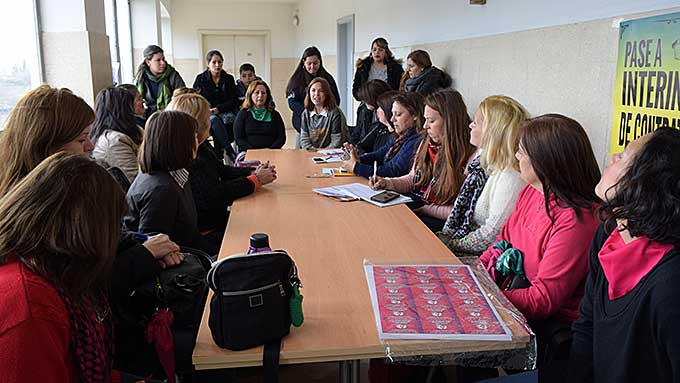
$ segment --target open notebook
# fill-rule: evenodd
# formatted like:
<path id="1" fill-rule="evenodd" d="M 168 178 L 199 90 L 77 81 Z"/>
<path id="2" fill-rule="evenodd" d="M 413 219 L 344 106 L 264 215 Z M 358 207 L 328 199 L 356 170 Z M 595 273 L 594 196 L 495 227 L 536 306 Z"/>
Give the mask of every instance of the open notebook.
<path id="1" fill-rule="evenodd" d="M 350 184 L 329 187 L 313 189 L 313 191 L 319 194 L 327 196 L 341 196 L 354 197 L 365 201 L 379 207 L 386 207 L 411 202 L 411 198 L 402 195 L 391 201 L 384 203 L 377 202 L 370 199 L 373 196 L 382 192 L 373 190 L 367 185 L 359 183 L 354 183 Z"/>

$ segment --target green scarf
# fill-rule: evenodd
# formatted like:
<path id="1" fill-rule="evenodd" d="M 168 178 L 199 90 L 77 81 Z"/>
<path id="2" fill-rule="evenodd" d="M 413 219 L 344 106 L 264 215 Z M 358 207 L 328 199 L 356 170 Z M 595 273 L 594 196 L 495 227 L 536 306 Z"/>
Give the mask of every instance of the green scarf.
<path id="1" fill-rule="evenodd" d="M 251 106 L 250 111 L 254 119 L 258 121 L 269 122 L 271 122 L 271 111 L 265 108 L 261 109 L 256 108 Z"/>
<path id="2" fill-rule="evenodd" d="M 145 74 L 149 80 L 159 84 L 157 97 L 156 100 L 156 104 L 157 110 L 164 110 L 170 101 L 173 93 L 168 85 L 168 79 L 176 70 L 169 64 L 167 64 L 166 69 L 161 75 L 154 75 L 147 66 L 144 67 L 144 71 L 139 71 L 136 80 L 138 89 L 143 98 L 146 93 L 146 85 L 142 78 Z"/>

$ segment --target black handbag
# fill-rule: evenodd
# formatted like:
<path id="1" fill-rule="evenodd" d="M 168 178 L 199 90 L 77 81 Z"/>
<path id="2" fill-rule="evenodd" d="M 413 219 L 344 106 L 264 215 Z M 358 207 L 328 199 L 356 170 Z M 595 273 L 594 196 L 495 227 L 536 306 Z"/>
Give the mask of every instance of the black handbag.
<path id="1" fill-rule="evenodd" d="M 184 256 L 184 260 L 177 266 L 162 270 L 158 276 L 137 287 L 130 295 L 126 306 L 121 310 L 127 322 L 135 322 L 141 325 L 145 326 L 149 319 L 161 308 L 169 308 L 173 313 L 174 318 L 173 327 L 186 327 L 193 326 L 197 319 L 197 312 L 202 309 L 201 305 L 207 293 L 207 287 L 206 276 L 211 264 L 210 256 L 199 250 L 181 246 L 180 251 Z"/>
<path id="2" fill-rule="evenodd" d="M 250 254 L 239 254 L 228 257 L 214 263 L 207 276 L 209 286 L 214 292 L 210 304 L 209 325 L 213 339 L 218 346 L 232 350 L 241 350 L 264 345 L 263 363 L 265 374 L 265 382 L 277 382 L 280 342 L 283 337 L 289 334 L 291 322 L 291 298 L 295 289 L 300 286 L 295 264 L 289 255 L 282 250 Z"/>

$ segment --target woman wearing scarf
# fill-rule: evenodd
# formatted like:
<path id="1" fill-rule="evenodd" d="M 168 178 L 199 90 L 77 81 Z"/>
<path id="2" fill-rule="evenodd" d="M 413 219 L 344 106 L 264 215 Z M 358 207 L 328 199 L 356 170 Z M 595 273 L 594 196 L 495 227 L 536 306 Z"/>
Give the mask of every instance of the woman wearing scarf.
<path id="1" fill-rule="evenodd" d="M 594 190 L 603 201 L 601 212 L 604 222 L 597 231 L 590 250 L 590 268 L 585 284 L 585 293 L 579 309 L 578 319 L 574 322 L 568 379 L 571 382 L 668 382 L 680 380 L 680 334 L 677 325 L 680 321 L 680 295 L 677 285 L 680 275 L 680 259 L 677 248 L 680 243 L 680 198 L 678 186 L 680 182 L 680 133 L 675 129 L 661 128 L 630 143 L 622 154 L 614 156 Z"/>
<path id="2" fill-rule="evenodd" d="M 491 245 L 514 208 L 519 192 L 526 185 L 519 175 L 519 164 L 515 154 L 517 150 L 522 127 L 529 115 L 520 103 L 507 96 L 491 96 L 482 101 L 470 126 L 470 143 L 480 149 L 479 154 L 467 169 L 467 177 L 460 190 L 452 211 L 438 237 L 457 255 L 471 254 L 479 255 Z"/>
<path id="3" fill-rule="evenodd" d="M 163 110 L 171 100 L 173 91 L 178 88 L 185 87 L 185 83 L 180 75 L 171 65 L 166 62 L 163 49 L 156 45 L 149 45 L 143 50 L 144 61 L 139 65 L 136 77 L 136 85 L 145 102 L 147 117 L 157 110 Z"/>
<path id="4" fill-rule="evenodd" d="M 434 232 L 441 230 L 452 209 L 460 188 L 465 178 L 464 172 L 469 162 L 474 159 L 475 149 L 470 143 L 470 119 L 462 96 L 456 90 L 441 90 L 425 98 L 424 125 L 426 133 L 416 153 L 413 167 L 407 175 L 396 178 L 371 177 L 368 184 L 375 190 L 386 189 L 404 193 L 410 193 L 413 200 L 409 205 L 423 222 Z"/>
<path id="5" fill-rule="evenodd" d="M 400 94 L 394 97 L 392 108 L 392 121 L 394 128 L 394 133 L 388 142 L 376 151 L 359 156 L 355 147 L 349 143 L 344 146 L 350 154 L 350 159 L 343 163 L 343 168 L 365 178 L 373 177 L 373 164 L 377 161 L 377 175 L 383 177 L 399 177 L 408 173 L 411 167 L 416 149 L 422 137 L 418 134 L 418 127 L 423 125 L 423 108 L 422 99 L 418 94 Z"/>
<path id="6" fill-rule="evenodd" d="M 426 96 L 438 90 L 451 87 L 452 83 L 452 78 L 445 72 L 433 66 L 429 54 L 423 50 L 416 50 L 407 55 L 407 70 L 403 74 L 400 87 L 400 91 L 421 93 L 419 94 Z"/>
<path id="7" fill-rule="evenodd" d="M 281 115 L 274 108 L 270 88 L 263 80 L 254 80 L 249 85 L 242 108 L 237 115 L 234 125 L 234 133 L 237 146 L 240 153 L 249 149 L 260 149 L 264 148 L 275 149 L 279 149 L 284 145 L 286 140 L 285 127 Z"/>
<path id="8" fill-rule="evenodd" d="M 112 317 L 106 294 L 120 232 L 120 222 L 127 208 L 123 191 L 107 171 L 88 158 L 75 154 L 60 152 L 44 160 L 0 200 L 0 283 L 3 293 L 0 303 L 0 349 L 4 351 L 0 363 L 0 381 L 7 383 L 34 382 L 63 382 L 106 383 L 112 381 L 113 350 L 114 346 Z"/>

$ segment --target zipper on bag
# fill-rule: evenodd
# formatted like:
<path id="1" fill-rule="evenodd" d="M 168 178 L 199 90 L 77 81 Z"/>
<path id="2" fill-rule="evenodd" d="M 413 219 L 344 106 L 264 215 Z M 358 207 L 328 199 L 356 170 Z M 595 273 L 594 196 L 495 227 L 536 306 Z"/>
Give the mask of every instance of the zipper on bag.
<path id="1" fill-rule="evenodd" d="M 255 293 L 274 288 L 274 287 L 279 286 L 280 291 L 282 296 L 286 295 L 285 294 L 283 287 L 280 281 L 264 286 L 248 290 L 234 291 L 223 291 L 221 296 L 238 296 L 251 294 Z"/>

